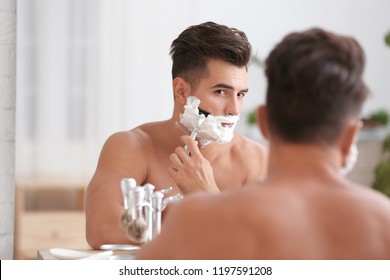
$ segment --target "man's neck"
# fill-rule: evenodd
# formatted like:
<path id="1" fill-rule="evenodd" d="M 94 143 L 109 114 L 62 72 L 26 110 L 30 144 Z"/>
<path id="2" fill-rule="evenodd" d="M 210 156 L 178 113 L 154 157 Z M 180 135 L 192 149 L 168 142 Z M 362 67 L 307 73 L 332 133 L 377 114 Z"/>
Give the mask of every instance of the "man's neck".
<path id="1" fill-rule="evenodd" d="M 319 145 L 293 144 L 277 143 L 279 144 L 271 144 L 269 150 L 269 155 L 268 178 L 279 178 L 284 177 L 288 178 L 295 177 L 302 177 L 304 176 L 309 177 L 328 174 L 336 174 L 340 167 L 341 158 L 336 148 L 320 146 Z"/>

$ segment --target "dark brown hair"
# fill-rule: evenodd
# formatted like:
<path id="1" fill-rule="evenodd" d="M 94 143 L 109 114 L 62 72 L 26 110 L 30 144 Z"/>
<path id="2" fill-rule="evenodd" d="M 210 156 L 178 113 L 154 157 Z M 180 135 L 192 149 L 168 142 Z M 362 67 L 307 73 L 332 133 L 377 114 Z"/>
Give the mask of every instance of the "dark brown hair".
<path id="1" fill-rule="evenodd" d="M 340 36 L 320 29 L 316 28 L 303 32 L 289 34 L 273 49 L 266 61 L 266 74 L 268 82 L 266 99 L 268 116 L 268 122 L 270 133 L 285 141 L 299 143 L 320 143 L 331 144 L 337 139 L 345 122 L 358 118 L 367 95 L 368 91 L 362 78 L 365 61 L 363 50 L 357 41 L 350 37 Z"/>
<path id="2" fill-rule="evenodd" d="M 219 59 L 233 64 L 237 66 L 243 66 L 247 67 L 251 56 L 251 46 L 244 32 L 242 31 L 212 22 L 206 22 L 201 24 L 190 26 L 179 35 L 172 43 L 170 53 L 173 61 L 172 70 L 172 77 L 173 79 L 179 76 L 183 78 L 193 86 L 195 86 L 201 77 L 207 74 L 207 63 L 209 59 Z"/>

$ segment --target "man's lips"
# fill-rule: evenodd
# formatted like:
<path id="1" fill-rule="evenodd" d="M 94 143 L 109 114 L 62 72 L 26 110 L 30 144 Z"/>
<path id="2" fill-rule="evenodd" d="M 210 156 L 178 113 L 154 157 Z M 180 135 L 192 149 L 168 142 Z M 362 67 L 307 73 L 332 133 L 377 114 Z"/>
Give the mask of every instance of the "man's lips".
<path id="1" fill-rule="evenodd" d="M 221 123 L 222 128 L 223 127 L 227 127 L 232 128 L 234 125 L 234 123 Z"/>

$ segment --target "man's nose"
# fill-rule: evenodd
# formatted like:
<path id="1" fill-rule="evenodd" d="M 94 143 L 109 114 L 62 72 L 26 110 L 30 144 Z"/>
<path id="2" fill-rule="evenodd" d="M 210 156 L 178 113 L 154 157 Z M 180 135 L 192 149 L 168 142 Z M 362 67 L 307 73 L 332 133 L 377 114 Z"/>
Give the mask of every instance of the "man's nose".
<path id="1" fill-rule="evenodd" d="M 241 103 L 237 98 L 238 97 L 230 97 L 226 105 L 226 108 L 225 115 L 239 115 L 241 111 L 242 104 Z"/>

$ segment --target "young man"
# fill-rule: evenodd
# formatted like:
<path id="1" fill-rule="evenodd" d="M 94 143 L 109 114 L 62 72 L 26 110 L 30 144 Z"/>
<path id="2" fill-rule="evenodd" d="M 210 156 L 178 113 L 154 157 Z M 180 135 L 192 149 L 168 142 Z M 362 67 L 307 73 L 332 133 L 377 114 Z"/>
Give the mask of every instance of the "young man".
<path id="1" fill-rule="evenodd" d="M 88 187 L 86 201 L 86 230 L 87 240 L 94 249 L 106 243 L 131 243 L 121 225 L 121 217 L 124 211 L 123 200 L 120 184 L 122 178 L 134 178 L 138 185 L 153 184 L 157 190 L 173 186 L 173 192 L 185 194 L 201 191 L 216 193 L 223 191 L 236 189 L 260 176 L 264 176 L 267 162 L 265 149 L 261 145 L 233 131 L 243 105 L 243 100 L 248 91 L 247 68 L 251 55 L 251 47 L 244 32 L 211 22 L 190 27 L 181 33 L 171 46 L 174 107 L 172 116 L 169 120 L 144 124 L 129 131 L 116 133 L 107 140 L 102 150 L 96 171 Z M 189 135 L 194 127 L 187 124 L 194 113 L 199 116 L 198 112 L 183 109 L 192 107 L 196 101 L 201 102 L 195 109 L 209 116 L 200 127 L 197 140 L 203 144 L 198 147 L 198 141 L 194 141 Z"/>
<path id="2" fill-rule="evenodd" d="M 263 134 L 269 139 L 269 161 L 267 178 L 248 185 L 244 188 L 217 196 L 201 194 L 188 197 L 171 208 L 167 216 L 160 235 L 142 248 L 137 255 L 137 259 L 390 259 L 390 200 L 382 194 L 371 189 L 348 181 L 339 171 L 347 164 L 351 148 L 356 140 L 361 124 L 359 115 L 368 92 L 363 81 L 364 56 L 363 51 L 354 39 L 337 35 L 318 29 L 312 29 L 301 33 L 293 33 L 285 37 L 270 54 L 266 62 L 266 74 L 268 81 L 266 105 L 259 108 L 258 116 Z"/>

